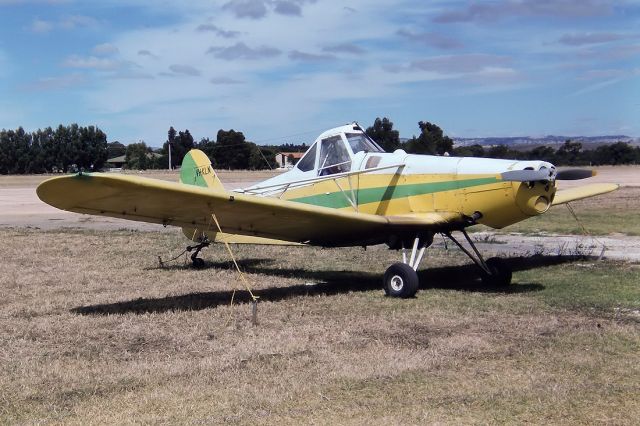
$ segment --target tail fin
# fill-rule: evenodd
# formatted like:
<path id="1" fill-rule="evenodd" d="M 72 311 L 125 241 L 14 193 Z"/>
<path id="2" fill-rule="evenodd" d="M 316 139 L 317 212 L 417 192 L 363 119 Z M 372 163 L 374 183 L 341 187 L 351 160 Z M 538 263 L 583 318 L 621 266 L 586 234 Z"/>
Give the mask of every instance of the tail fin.
<path id="1" fill-rule="evenodd" d="M 205 153 L 196 149 L 191 149 L 185 156 L 182 162 L 180 173 L 180 183 L 205 187 L 212 189 L 224 190 L 222 183 L 214 171 L 211 165 L 211 162 Z"/>
<path id="2" fill-rule="evenodd" d="M 202 151 L 195 149 L 191 149 L 184 157 L 180 171 L 180 182 L 186 184 L 199 186 L 217 190 L 224 190 L 223 185 L 211 166 L 209 158 Z M 182 228 L 183 234 L 189 239 L 196 242 L 208 241 L 213 242 L 222 242 L 242 244 L 292 245 L 299 245 L 294 243 L 258 237 L 221 233 L 211 224 L 206 230 L 197 228 L 185 227 Z"/>

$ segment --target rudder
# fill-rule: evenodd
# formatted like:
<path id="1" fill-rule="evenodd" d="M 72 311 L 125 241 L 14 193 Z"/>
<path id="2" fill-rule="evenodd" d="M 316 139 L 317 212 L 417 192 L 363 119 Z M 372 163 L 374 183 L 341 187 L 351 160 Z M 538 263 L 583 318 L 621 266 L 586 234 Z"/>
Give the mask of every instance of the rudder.
<path id="1" fill-rule="evenodd" d="M 211 166 L 211 162 L 205 153 L 197 149 L 191 149 L 184 157 L 181 165 L 179 181 L 184 184 L 193 185 L 216 190 L 224 190 L 223 185 Z M 183 227 L 182 229 L 183 233 L 187 238 L 198 242 L 206 239 L 215 240 L 216 236 L 216 232 L 211 229 L 207 232 L 200 229 Z"/>
<path id="2" fill-rule="evenodd" d="M 182 162 L 180 173 L 180 182 L 186 184 L 204 187 L 212 189 L 224 190 L 224 186 L 211 166 L 211 162 L 205 153 L 197 149 L 191 149 L 185 156 Z"/>

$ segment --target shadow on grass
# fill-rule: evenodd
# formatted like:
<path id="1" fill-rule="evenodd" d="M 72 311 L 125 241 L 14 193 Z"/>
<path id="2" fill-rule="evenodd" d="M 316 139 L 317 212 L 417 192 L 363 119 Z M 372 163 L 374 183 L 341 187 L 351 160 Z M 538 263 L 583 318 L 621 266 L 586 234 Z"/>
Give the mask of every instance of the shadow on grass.
<path id="1" fill-rule="evenodd" d="M 312 271 L 301 269 L 285 269 L 269 267 L 271 259 L 245 259 L 238 262 L 243 271 L 254 274 L 283 277 L 293 277 L 320 283 L 309 285 L 303 284 L 284 287 L 271 287 L 253 291 L 261 300 L 276 301 L 284 300 L 300 296 L 329 295 L 376 290 L 380 290 L 382 286 L 381 275 L 365 272 L 335 271 Z M 73 308 L 70 312 L 86 315 L 101 315 L 134 313 L 138 314 L 177 311 L 200 310 L 229 304 L 233 291 L 214 291 L 193 293 L 184 295 L 145 299 L 141 298 L 135 300 Z M 492 292 L 509 294 L 540 291 L 546 288 L 540 283 L 516 283 L 504 288 L 487 287 L 482 284 L 479 278 L 478 268 L 472 264 L 435 268 L 419 271 L 420 289 L 433 288 L 447 290 L 477 292 Z M 530 257 L 516 257 L 503 259 L 515 271 L 526 270 L 572 262 L 586 259 L 582 256 L 534 256 Z M 252 301 L 246 291 L 237 291 L 234 301 L 238 303 L 248 303 Z M 206 268 L 231 268 L 232 264 L 228 262 L 207 263 Z M 183 266 L 174 266 L 169 269 L 187 269 Z"/>

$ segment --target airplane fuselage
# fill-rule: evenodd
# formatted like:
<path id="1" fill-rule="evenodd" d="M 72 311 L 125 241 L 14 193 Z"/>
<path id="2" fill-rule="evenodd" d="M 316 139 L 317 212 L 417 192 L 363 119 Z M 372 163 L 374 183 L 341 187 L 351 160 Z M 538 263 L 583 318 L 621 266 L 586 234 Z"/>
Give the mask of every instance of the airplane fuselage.
<path id="1" fill-rule="evenodd" d="M 314 181 L 304 182 L 304 179 L 314 179 L 295 169 L 246 189 L 254 193 L 314 205 L 387 216 L 419 215 L 424 214 L 443 214 L 453 218 L 457 215 L 471 217 L 478 211 L 481 215 L 476 222 L 495 228 L 501 228 L 533 216 L 544 213 L 551 205 L 556 190 L 555 183 L 503 181 L 499 175 L 505 171 L 543 168 L 552 169 L 554 165 L 541 161 L 526 161 L 437 156 L 408 154 L 401 150 L 392 153 L 373 153 L 359 152 L 352 157 L 350 172 L 319 177 Z"/>

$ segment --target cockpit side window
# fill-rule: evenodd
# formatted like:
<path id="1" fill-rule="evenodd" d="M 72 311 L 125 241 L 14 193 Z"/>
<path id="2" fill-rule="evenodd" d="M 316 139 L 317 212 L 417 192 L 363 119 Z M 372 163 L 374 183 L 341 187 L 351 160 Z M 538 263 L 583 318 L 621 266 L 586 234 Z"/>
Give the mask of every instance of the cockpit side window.
<path id="1" fill-rule="evenodd" d="M 340 135 L 336 135 L 322 140 L 321 142 L 318 174 L 321 176 L 350 171 L 351 165 L 351 159 L 349 154 Z"/>
<path id="2" fill-rule="evenodd" d="M 369 140 L 364 134 L 360 133 L 346 133 L 345 135 L 354 154 L 361 151 L 370 152 L 383 152 L 380 148 Z"/>
<path id="3" fill-rule="evenodd" d="M 297 163 L 296 167 L 301 171 L 306 172 L 314 169 L 315 165 L 316 155 L 316 143 L 314 143 L 303 158 Z"/>

